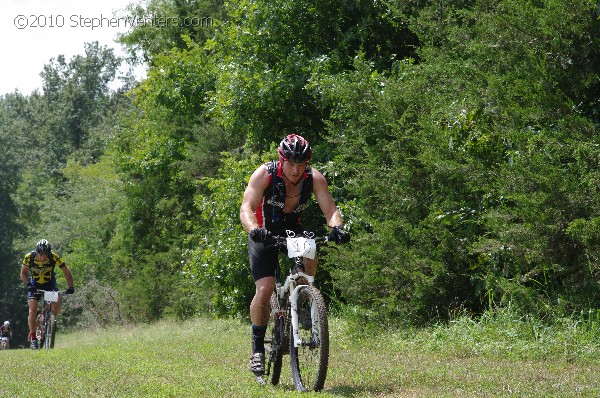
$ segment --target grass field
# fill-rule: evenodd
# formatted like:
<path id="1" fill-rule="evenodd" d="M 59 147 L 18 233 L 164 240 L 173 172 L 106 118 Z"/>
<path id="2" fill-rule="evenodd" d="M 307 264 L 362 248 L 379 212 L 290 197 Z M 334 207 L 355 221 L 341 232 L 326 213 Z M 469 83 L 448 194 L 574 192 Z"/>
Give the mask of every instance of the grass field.
<path id="1" fill-rule="evenodd" d="M 503 326 L 478 323 L 464 317 L 451 325 L 415 330 L 405 330 L 368 337 L 355 335 L 345 322 L 335 319 L 330 322 L 332 344 L 329 371 L 324 390 L 320 393 L 301 394 L 294 391 L 290 376 L 289 357 L 285 356 L 281 384 L 277 386 L 258 386 L 247 368 L 249 356 L 249 326 L 236 320 L 199 319 L 185 322 L 162 322 L 151 325 L 74 332 L 67 334 L 59 332 L 54 350 L 15 349 L 1 352 L 0 395 L 14 397 L 292 397 L 300 396 L 349 397 L 600 397 L 600 342 L 597 331 L 583 333 L 577 326 L 538 330 L 528 322 L 509 322 Z"/>

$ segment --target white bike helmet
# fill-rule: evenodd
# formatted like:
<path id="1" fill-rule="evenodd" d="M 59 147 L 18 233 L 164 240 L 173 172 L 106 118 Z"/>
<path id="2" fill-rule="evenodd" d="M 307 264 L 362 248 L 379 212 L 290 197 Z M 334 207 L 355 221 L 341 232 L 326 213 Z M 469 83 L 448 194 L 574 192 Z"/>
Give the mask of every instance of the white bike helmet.
<path id="1" fill-rule="evenodd" d="M 37 243 L 35 251 L 36 250 L 37 253 L 51 255 L 51 245 L 46 239 L 42 239 Z"/>
<path id="2" fill-rule="evenodd" d="M 10 322 L 9 321 L 5 321 L 4 324 L 4 326 L 10 326 Z"/>

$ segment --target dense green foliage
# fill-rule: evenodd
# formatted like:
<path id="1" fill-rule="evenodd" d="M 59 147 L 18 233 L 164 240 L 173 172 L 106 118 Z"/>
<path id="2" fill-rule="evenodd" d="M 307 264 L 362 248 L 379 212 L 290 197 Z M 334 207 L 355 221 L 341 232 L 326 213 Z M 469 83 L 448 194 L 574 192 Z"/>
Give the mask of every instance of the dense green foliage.
<path id="1" fill-rule="evenodd" d="M 60 56 L 45 66 L 43 91 L 24 96 L 15 91 L 0 98 L 0 138 L 4 154 L 0 171 L 0 271 L 11 276 L 2 280 L 2 304 L 21 303 L 23 295 L 15 265 L 41 236 L 49 239 L 72 267 L 81 299 L 63 318 L 70 325 L 154 320 L 170 314 L 182 318 L 204 313 L 245 316 L 254 290 L 247 264 L 246 237 L 237 218 L 243 191 L 253 168 L 275 156 L 275 145 L 287 133 L 299 132 L 309 139 L 315 148 L 314 166 L 324 173 L 353 238 L 350 245 L 326 251 L 320 260 L 319 282 L 334 310 L 376 321 L 421 324 L 465 312 L 479 314 L 506 306 L 541 318 L 586 313 L 600 305 L 600 59 L 599 18 L 596 3 L 588 0 L 538 2 L 510 0 L 393 2 L 283 1 L 242 0 L 222 1 L 151 0 L 128 10 L 134 15 L 173 16 L 211 22 L 204 26 L 139 26 L 119 38 L 135 58 L 148 66 L 146 79 L 113 93 L 108 87 L 121 60 L 94 42 L 69 62 Z M 306 218 L 309 227 L 325 232 L 318 206 L 311 206 Z M 18 309 L 5 317 L 18 317 Z"/>

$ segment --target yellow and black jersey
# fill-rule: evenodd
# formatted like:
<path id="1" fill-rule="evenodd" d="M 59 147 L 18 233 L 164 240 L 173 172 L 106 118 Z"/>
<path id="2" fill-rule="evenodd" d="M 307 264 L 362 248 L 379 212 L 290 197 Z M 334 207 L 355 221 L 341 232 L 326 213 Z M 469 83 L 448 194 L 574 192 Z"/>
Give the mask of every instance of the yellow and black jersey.
<path id="1" fill-rule="evenodd" d="M 26 254 L 22 265 L 28 267 L 29 267 L 30 278 L 38 284 L 45 284 L 54 280 L 55 275 L 54 270 L 57 265 L 60 268 L 64 267 L 65 263 L 62 257 L 53 252 L 51 252 L 53 260 L 52 262 L 49 257 L 43 262 L 34 257 L 33 264 L 31 262 L 31 255 L 35 256 L 34 252 Z"/>

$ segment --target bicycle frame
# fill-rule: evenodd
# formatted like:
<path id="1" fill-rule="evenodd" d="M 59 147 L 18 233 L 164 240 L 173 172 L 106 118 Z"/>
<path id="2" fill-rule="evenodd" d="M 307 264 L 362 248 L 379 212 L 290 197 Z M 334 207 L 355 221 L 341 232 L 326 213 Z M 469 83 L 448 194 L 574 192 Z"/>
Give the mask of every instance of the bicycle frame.
<path id="1" fill-rule="evenodd" d="M 296 237 L 292 231 L 286 231 L 288 237 L 275 237 L 277 247 L 281 247 L 285 244 L 288 249 L 288 255 L 292 260 L 292 269 L 282 285 L 279 280 L 276 280 L 276 291 L 278 297 L 281 301 L 289 290 L 289 300 L 291 308 L 291 321 L 293 336 L 294 346 L 298 347 L 302 344 L 298 331 L 298 321 L 297 304 L 298 294 L 305 284 L 297 284 L 298 278 L 304 278 L 307 282 L 309 287 L 314 285 L 314 277 L 299 271 L 294 272 L 294 268 L 299 269 L 303 269 L 303 257 L 314 259 L 316 254 L 317 242 L 323 244 L 328 241 L 328 237 L 314 239 L 314 233 L 309 233 L 304 237 Z M 315 317 L 315 309 L 311 307 L 311 315 Z"/>
<path id="2" fill-rule="evenodd" d="M 269 349 L 269 358 L 266 375 L 270 376 L 272 385 L 278 384 L 281 371 L 282 355 L 289 354 L 293 380 L 297 391 L 318 391 L 322 389 L 326 377 L 329 352 L 329 337 L 326 305 L 319 291 L 314 285 L 315 278 L 305 273 L 303 258 L 315 259 L 317 246 L 326 245 L 329 237 L 315 238 L 311 232 L 299 237 L 291 231 L 286 231 L 288 237 L 278 236 L 274 237 L 275 242 L 272 247 L 288 249 L 288 256 L 291 260 L 290 272 L 282 283 L 281 268 L 277 266 L 275 278 L 275 288 L 271 298 L 271 318 Z M 262 378 L 258 381 L 264 382 Z"/>
<path id="3" fill-rule="evenodd" d="M 298 323 L 297 302 L 299 290 L 307 285 L 301 284 L 296 284 L 296 280 L 301 277 L 305 278 L 309 286 L 312 286 L 314 282 L 314 277 L 308 275 L 303 272 L 299 272 L 287 277 L 284 284 L 276 287 L 277 294 L 280 299 L 283 299 L 286 293 L 290 290 L 289 301 L 291 308 L 291 321 L 294 343 L 295 348 L 301 346 L 301 340 L 298 333 Z"/>
<path id="4" fill-rule="evenodd" d="M 39 348 L 42 348 L 42 343 L 45 349 L 53 348 L 54 342 L 55 325 L 50 324 L 52 315 L 51 310 L 51 304 L 59 301 L 59 297 L 61 294 L 57 291 L 37 290 L 42 294 L 41 301 L 42 302 L 41 309 L 36 318 L 37 327 L 36 330 L 36 336 L 40 345 Z M 55 318 L 53 322 L 57 322 Z M 47 335 L 49 331 L 51 335 Z"/>

